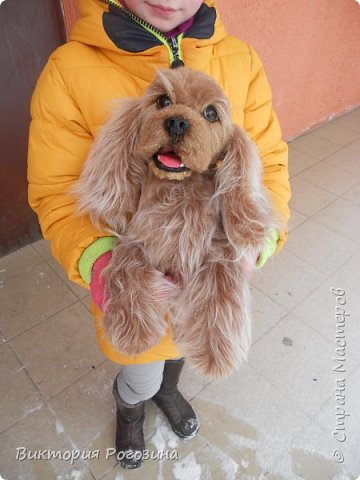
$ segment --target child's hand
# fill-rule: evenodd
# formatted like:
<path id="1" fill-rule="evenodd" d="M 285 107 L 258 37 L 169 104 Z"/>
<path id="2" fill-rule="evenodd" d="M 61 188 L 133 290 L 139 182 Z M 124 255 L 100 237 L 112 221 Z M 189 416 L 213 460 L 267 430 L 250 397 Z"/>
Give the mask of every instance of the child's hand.
<path id="1" fill-rule="evenodd" d="M 251 255 L 246 257 L 241 260 L 241 265 L 243 269 L 247 275 L 250 275 L 255 267 L 258 257 L 259 259 L 259 255 L 258 251 L 254 251 Z"/>
<path id="2" fill-rule="evenodd" d="M 166 279 L 166 283 L 163 288 L 160 292 L 159 294 L 158 301 L 161 302 L 165 301 L 173 290 L 173 284 L 174 282 L 172 277 L 168 274 L 164 274 L 164 279 Z"/>
<path id="3" fill-rule="evenodd" d="M 274 229 L 270 229 L 268 235 L 265 247 L 260 252 L 254 252 L 252 258 L 242 259 L 242 266 L 244 270 L 247 274 L 251 274 L 255 266 L 258 270 L 263 267 L 268 259 L 274 254 L 279 236 L 278 232 Z"/>
<path id="4" fill-rule="evenodd" d="M 106 300 L 105 295 L 105 278 L 102 274 L 103 270 L 107 267 L 112 257 L 112 253 L 113 252 L 109 251 L 98 258 L 95 262 L 92 269 L 92 273 L 90 286 L 90 290 L 92 299 L 97 307 L 103 312 L 104 310 L 104 305 Z"/>
<path id="5" fill-rule="evenodd" d="M 258 268 L 262 268 L 266 262 L 275 252 L 279 235 L 278 231 L 274 229 L 270 229 L 268 233 L 268 235 L 265 247 L 262 249 L 257 259 L 256 263 L 256 267 Z"/>

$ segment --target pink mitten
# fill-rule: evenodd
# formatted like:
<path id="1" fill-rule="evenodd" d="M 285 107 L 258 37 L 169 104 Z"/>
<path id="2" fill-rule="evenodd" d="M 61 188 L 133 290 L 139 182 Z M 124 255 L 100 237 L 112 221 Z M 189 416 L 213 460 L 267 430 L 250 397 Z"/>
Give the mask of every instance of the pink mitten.
<path id="1" fill-rule="evenodd" d="M 112 253 L 113 252 L 109 251 L 98 258 L 95 262 L 92 268 L 92 273 L 90 286 L 90 290 L 92 299 L 98 308 L 102 311 L 104 311 L 104 305 L 106 300 L 105 293 L 105 279 L 102 273 L 109 263 L 112 257 Z M 164 278 L 167 280 L 164 284 L 163 289 L 159 292 L 159 296 L 158 301 L 163 302 L 168 296 L 172 292 L 171 284 L 173 280 L 171 276 L 165 273 Z"/>
<path id="2" fill-rule="evenodd" d="M 92 299 L 98 308 L 103 312 L 106 298 L 105 297 L 105 278 L 101 275 L 103 271 L 109 263 L 112 257 L 112 253 L 113 252 L 109 251 L 99 257 L 95 262 L 92 268 L 92 273 L 90 286 L 90 290 Z"/>
<path id="3" fill-rule="evenodd" d="M 254 251 L 245 258 L 241 259 L 241 264 L 244 271 L 247 275 L 251 274 L 256 264 L 259 255 L 257 251 Z"/>
<path id="4" fill-rule="evenodd" d="M 164 285 L 162 289 L 159 293 L 158 301 L 161 302 L 165 301 L 168 296 L 169 296 L 173 289 L 172 286 L 173 282 L 173 278 L 168 274 L 164 274 L 164 279 L 166 279 L 166 283 Z"/>

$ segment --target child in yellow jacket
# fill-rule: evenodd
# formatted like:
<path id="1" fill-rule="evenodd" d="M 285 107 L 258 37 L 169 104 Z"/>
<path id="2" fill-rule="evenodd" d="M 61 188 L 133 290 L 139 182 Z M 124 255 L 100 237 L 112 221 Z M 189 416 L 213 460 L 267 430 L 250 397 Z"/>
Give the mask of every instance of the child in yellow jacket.
<path id="1" fill-rule="evenodd" d="M 244 128 L 257 145 L 263 164 L 263 182 L 269 191 L 273 206 L 285 225 L 289 218 L 288 202 L 290 197 L 287 163 L 287 145 L 282 139 L 278 121 L 271 103 L 271 91 L 261 61 L 253 48 L 226 33 L 213 0 L 79 0 L 80 18 L 73 30 L 69 42 L 56 50 L 51 56 L 38 81 L 32 100 L 29 151 L 29 202 L 38 215 L 44 237 L 50 241 L 53 254 L 62 265 L 71 280 L 91 289 L 96 332 L 101 351 L 109 358 L 124 366 L 115 380 L 113 390 L 117 406 L 116 448 L 121 465 L 127 469 L 141 466 L 143 447 L 144 400 L 152 398 L 165 414 L 176 434 L 188 439 L 198 432 L 199 423 L 195 412 L 179 391 L 177 386 L 184 361 L 172 340 L 170 328 L 158 345 L 146 352 L 130 357 L 116 350 L 103 333 L 99 298 L 99 275 L 115 243 L 115 239 L 106 232 L 97 230 L 88 218 L 78 218 L 74 199 L 67 193 L 79 176 L 96 132 L 108 117 L 114 99 L 141 95 L 154 77 L 157 69 L 184 65 L 211 75 L 224 90 L 230 101 L 234 123 Z M 284 231 L 269 233 L 268 248 L 259 253 L 258 266 L 262 266 L 267 258 L 282 247 L 288 233 Z"/>

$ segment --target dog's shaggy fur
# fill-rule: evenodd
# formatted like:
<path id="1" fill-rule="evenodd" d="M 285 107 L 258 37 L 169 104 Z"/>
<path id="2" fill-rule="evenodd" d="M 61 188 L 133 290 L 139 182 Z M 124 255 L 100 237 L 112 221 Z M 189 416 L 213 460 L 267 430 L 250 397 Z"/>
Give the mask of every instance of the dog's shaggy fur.
<path id="1" fill-rule="evenodd" d="M 109 266 L 105 269 L 107 302 L 103 322 L 104 330 L 116 348 L 130 356 L 146 351 L 158 343 L 171 323 L 174 340 L 191 365 L 208 375 L 218 377 L 230 374 L 246 356 L 250 345 L 250 306 L 248 279 L 241 262 L 263 247 L 269 228 L 276 225 L 267 195 L 261 181 L 261 163 L 255 147 L 243 130 L 231 123 L 229 104 L 221 88 L 205 74 L 182 67 L 175 70 L 161 70 L 144 95 L 121 104 L 96 138 L 80 179 L 75 189 L 81 213 L 89 214 L 95 224 L 105 226 L 119 237 Z M 163 169 L 154 159 L 158 154 L 170 152 L 188 168 Z M 161 295 L 165 290 L 168 294 L 162 303 Z M 172 283 L 164 274 L 172 275 Z M 175 119 L 170 128 L 168 119 Z"/>

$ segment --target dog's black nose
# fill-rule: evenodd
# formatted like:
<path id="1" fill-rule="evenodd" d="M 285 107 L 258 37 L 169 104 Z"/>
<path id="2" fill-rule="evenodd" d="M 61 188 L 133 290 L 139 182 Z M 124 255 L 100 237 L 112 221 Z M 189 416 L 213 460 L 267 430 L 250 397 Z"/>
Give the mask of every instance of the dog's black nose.
<path id="1" fill-rule="evenodd" d="M 188 122 L 185 118 L 181 117 L 171 117 L 165 120 L 165 128 L 168 133 L 169 133 L 171 137 L 178 137 L 182 136 L 189 127 L 189 123 Z"/>

